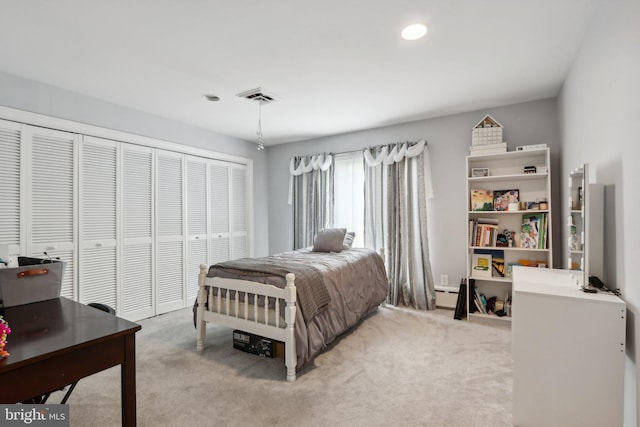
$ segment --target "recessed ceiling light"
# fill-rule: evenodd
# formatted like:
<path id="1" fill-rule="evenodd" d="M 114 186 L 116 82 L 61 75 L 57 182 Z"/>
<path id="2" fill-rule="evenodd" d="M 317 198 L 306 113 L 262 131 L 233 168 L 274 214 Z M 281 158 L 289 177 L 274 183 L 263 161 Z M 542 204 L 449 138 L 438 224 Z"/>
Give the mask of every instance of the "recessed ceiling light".
<path id="1" fill-rule="evenodd" d="M 209 94 L 204 94 L 203 97 L 205 99 L 212 102 L 216 102 L 220 100 L 221 99 L 217 96 Z"/>
<path id="2" fill-rule="evenodd" d="M 423 24 L 413 24 L 404 28 L 401 33 L 402 38 L 406 40 L 416 40 L 421 38 L 425 36 L 427 32 L 427 27 Z"/>

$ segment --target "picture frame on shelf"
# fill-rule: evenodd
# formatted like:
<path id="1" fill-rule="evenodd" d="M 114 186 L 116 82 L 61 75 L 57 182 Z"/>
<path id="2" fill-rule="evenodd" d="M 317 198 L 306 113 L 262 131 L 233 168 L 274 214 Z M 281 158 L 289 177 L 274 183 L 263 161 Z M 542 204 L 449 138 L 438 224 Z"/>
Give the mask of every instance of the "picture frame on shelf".
<path id="1" fill-rule="evenodd" d="M 507 211 L 510 203 L 519 203 L 519 189 L 509 189 L 507 190 L 494 190 L 494 201 L 493 203 L 495 211 Z"/>
<path id="2" fill-rule="evenodd" d="M 494 204 L 493 190 L 479 189 L 471 189 L 471 211 L 493 211 L 494 209 L 493 202 Z"/>
<path id="3" fill-rule="evenodd" d="M 472 276 L 476 278 L 492 278 L 492 255 L 488 254 L 474 253 L 472 260 Z"/>
<path id="4" fill-rule="evenodd" d="M 486 177 L 490 176 L 490 169 L 488 168 L 472 168 L 472 169 L 471 173 L 472 177 Z"/>
<path id="5" fill-rule="evenodd" d="M 474 255 L 489 256 L 490 258 L 490 265 L 491 275 L 488 277 L 505 277 L 505 265 L 504 250 L 498 249 L 474 249 Z"/>

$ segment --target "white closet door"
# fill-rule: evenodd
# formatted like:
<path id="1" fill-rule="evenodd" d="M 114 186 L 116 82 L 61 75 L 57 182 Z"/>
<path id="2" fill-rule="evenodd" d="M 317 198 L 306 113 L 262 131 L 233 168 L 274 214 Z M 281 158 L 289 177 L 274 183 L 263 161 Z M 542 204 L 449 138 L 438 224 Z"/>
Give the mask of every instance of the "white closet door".
<path id="1" fill-rule="evenodd" d="M 245 258 L 249 256 L 248 245 L 247 194 L 246 171 L 246 167 L 239 165 L 232 165 L 230 169 L 231 173 L 231 221 L 232 225 L 231 242 L 231 259 Z"/>
<path id="2" fill-rule="evenodd" d="M 80 267 L 79 292 L 80 302 L 85 303 L 97 302 L 107 304 L 120 312 L 120 308 L 117 303 L 117 225 L 118 221 L 117 208 L 117 174 L 118 144 L 113 141 L 84 136 L 80 151 L 80 254 L 79 263 Z"/>
<path id="3" fill-rule="evenodd" d="M 156 291 L 156 313 L 159 314 L 175 310 L 185 306 L 184 287 L 184 210 L 183 197 L 184 193 L 183 178 L 183 155 L 176 153 L 160 150 L 156 150 Z"/>
<path id="4" fill-rule="evenodd" d="M 0 257 L 21 254 L 21 217 L 23 210 L 21 206 L 21 144 L 22 124 L 0 120 Z"/>
<path id="5" fill-rule="evenodd" d="M 151 148 L 121 143 L 121 187 L 122 195 L 121 204 L 122 218 L 121 234 L 122 240 L 121 274 L 120 313 L 122 317 L 134 321 L 149 317 L 154 314 L 153 270 L 153 152 Z"/>
<path id="6" fill-rule="evenodd" d="M 186 157 L 187 181 L 187 234 L 186 291 L 187 305 L 193 304 L 197 296 L 198 284 L 199 264 L 208 262 L 208 249 L 207 238 L 208 220 L 207 207 L 208 203 L 207 184 L 207 164 L 205 159 L 193 157 Z"/>
<path id="7" fill-rule="evenodd" d="M 229 164 L 221 162 L 211 161 L 209 164 L 209 172 L 210 215 L 211 221 L 210 242 L 211 256 L 208 264 L 214 264 L 220 262 L 229 260 L 231 256 L 230 233 L 230 226 L 229 205 L 230 193 Z"/>
<path id="8" fill-rule="evenodd" d="M 33 256 L 42 257 L 46 251 L 49 256 L 59 258 L 67 262 L 60 295 L 77 300 L 76 271 L 77 262 L 76 241 L 77 181 L 75 175 L 77 136 L 70 133 L 29 126 L 26 131 L 28 137 L 23 141 L 29 146 L 30 168 L 29 198 L 27 237 L 27 252 Z"/>

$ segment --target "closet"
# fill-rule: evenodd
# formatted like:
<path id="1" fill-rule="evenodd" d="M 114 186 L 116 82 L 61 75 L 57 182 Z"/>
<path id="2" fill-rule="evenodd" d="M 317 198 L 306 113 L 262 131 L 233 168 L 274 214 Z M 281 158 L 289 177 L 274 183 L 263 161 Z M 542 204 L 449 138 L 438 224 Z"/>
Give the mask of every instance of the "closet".
<path id="1" fill-rule="evenodd" d="M 106 130 L 102 133 L 118 138 L 99 136 L 67 131 L 70 123 L 60 120 L 62 131 L 0 119 L 0 254 L 58 257 L 67 262 L 61 295 L 84 303 L 99 302 L 113 306 L 120 317 L 136 320 L 186 307 L 194 303 L 197 295 L 199 264 L 251 256 L 249 218 L 251 191 L 247 178 L 251 173 L 252 161 L 169 143 Z"/>

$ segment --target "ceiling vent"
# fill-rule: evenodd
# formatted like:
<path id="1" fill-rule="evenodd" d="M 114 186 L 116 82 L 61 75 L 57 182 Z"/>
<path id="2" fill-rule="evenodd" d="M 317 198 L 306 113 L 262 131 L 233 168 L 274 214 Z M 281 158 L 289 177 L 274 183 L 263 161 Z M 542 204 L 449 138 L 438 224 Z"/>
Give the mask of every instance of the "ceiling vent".
<path id="1" fill-rule="evenodd" d="M 268 104 L 276 101 L 276 100 L 280 98 L 272 93 L 270 93 L 259 87 L 254 89 L 253 89 L 237 94 L 237 96 L 243 98 L 254 101 L 258 101 L 262 104 Z"/>

